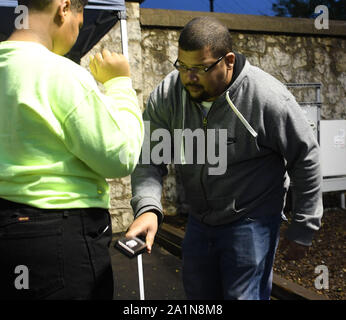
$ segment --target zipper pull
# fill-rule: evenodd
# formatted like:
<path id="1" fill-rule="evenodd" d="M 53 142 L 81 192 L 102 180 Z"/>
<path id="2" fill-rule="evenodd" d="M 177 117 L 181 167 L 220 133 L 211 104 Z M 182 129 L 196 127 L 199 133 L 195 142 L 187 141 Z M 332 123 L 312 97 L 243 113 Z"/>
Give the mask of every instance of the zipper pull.
<path id="1" fill-rule="evenodd" d="M 205 117 L 203 117 L 203 126 L 206 131 L 207 128 L 207 118 Z"/>

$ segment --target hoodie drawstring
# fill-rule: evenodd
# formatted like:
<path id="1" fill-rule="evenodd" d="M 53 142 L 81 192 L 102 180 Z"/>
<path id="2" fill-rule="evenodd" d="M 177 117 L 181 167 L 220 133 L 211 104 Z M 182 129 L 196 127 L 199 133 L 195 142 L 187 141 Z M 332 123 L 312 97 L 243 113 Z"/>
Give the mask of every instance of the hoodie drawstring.
<path id="1" fill-rule="evenodd" d="M 255 139 L 258 135 L 255 131 L 243 116 L 240 112 L 235 106 L 232 102 L 230 98 L 229 97 L 229 91 L 227 91 L 226 94 L 226 99 L 228 103 L 233 111 L 237 116 L 246 128 L 251 134 Z"/>
<path id="2" fill-rule="evenodd" d="M 186 92 L 184 88 L 182 91 L 182 128 L 181 153 L 180 152 L 181 159 L 181 163 L 182 165 L 186 164 L 185 158 L 184 145 L 184 135 L 185 123 L 186 105 Z"/>

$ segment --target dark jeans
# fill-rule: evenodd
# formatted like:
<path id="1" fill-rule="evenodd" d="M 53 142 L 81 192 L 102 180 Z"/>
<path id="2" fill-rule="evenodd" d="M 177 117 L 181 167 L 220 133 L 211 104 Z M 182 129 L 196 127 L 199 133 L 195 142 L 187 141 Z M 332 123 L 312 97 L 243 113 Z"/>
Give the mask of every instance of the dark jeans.
<path id="1" fill-rule="evenodd" d="M 233 223 L 222 226 L 213 227 L 202 224 L 193 218 L 189 217 L 185 238 L 183 242 L 183 282 L 187 298 L 194 300 L 207 299 L 211 300 L 226 299 L 249 300 L 266 300 L 270 299 L 272 284 L 272 269 L 276 250 L 279 238 L 279 231 L 281 219 L 281 214 L 265 217 L 248 218 L 244 217 Z"/>
<path id="2" fill-rule="evenodd" d="M 108 210 L 97 208 L 61 210 L 50 210 L 18 205 L 4 207 L 5 202 L 1 199 L 0 220 L 0 299 L 113 299 L 113 277 L 110 257 L 108 249 L 111 241 L 112 233 Z"/>

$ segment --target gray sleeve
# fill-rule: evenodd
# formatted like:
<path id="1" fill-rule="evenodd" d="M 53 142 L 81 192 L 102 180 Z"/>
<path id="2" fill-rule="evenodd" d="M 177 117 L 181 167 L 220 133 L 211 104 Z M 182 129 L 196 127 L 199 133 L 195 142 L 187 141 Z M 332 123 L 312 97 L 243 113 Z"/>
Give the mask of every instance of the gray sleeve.
<path id="1" fill-rule="evenodd" d="M 134 171 L 131 176 L 132 195 L 131 204 L 134 214 L 135 218 L 146 212 L 151 211 L 157 214 L 158 218 L 159 224 L 163 221 L 163 211 L 161 202 L 162 188 L 162 177 L 164 174 L 160 168 L 156 166 L 152 165 L 147 165 L 139 164 Z"/>
<path id="2" fill-rule="evenodd" d="M 322 177 L 320 163 L 320 152 L 318 143 L 300 107 L 293 97 L 288 96 L 275 121 L 273 127 L 272 136 L 276 141 L 276 145 L 286 162 L 287 171 L 291 181 L 292 201 L 292 221 L 286 233 L 286 237 L 290 240 L 303 245 L 311 245 L 314 232 L 320 229 L 323 212 L 321 184 L 322 186 Z"/>
<path id="3" fill-rule="evenodd" d="M 158 215 L 159 224 L 163 219 L 163 210 L 161 202 L 163 178 L 168 172 L 166 163 L 153 164 L 152 149 L 159 142 L 151 141 L 153 131 L 158 129 L 169 130 L 168 122 L 167 120 L 168 116 L 165 112 L 162 107 L 159 109 L 152 96 L 151 96 L 148 101 L 143 117 L 145 129 L 145 136 L 139 163 L 131 176 L 132 197 L 131 201 L 131 205 L 133 209 L 135 218 L 146 212 L 151 211 Z"/>

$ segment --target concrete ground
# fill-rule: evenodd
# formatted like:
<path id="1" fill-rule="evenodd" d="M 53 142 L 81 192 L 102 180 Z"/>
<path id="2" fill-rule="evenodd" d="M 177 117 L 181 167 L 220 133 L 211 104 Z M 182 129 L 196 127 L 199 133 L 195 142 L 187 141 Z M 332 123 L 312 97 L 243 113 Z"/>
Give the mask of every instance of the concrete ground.
<path id="1" fill-rule="evenodd" d="M 181 260 L 164 249 L 157 244 L 154 244 L 151 254 L 142 254 L 143 267 L 144 289 L 145 300 L 186 300 L 181 278 Z M 114 248 L 114 241 L 121 236 L 115 234 L 110 248 L 110 252 L 113 270 L 115 287 L 114 300 L 140 300 L 137 257 L 130 259 Z"/>

